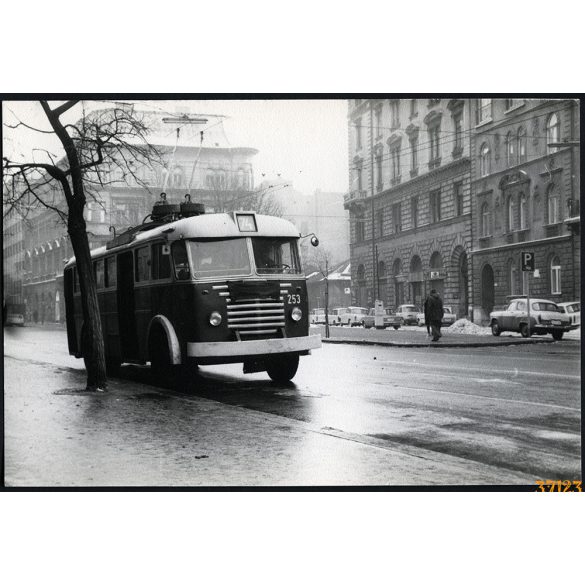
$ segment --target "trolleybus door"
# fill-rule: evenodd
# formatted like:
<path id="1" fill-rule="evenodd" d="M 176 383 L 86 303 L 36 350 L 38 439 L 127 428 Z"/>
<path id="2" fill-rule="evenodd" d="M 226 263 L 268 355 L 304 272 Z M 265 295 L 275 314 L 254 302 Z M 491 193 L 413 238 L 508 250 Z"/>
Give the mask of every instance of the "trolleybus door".
<path id="1" fill-rule="evenodd" d="M 121 350 L 122 356 L 128 358 L 138 358 L 138 340 L 137 336 L 135 315 L 134 282 L 133 253 L 130 251 L 119 254 L 117 259 L 118 307 L 119 330 Z"/>

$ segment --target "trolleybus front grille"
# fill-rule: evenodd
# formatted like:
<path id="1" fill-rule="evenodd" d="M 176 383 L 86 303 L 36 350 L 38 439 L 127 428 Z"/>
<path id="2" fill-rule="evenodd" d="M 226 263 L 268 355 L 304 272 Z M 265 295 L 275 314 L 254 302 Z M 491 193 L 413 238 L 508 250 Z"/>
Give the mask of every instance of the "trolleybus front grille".
<path id="1" fill-rule="evenodd" d="M 243 335 L 264 335 L 274 333 L 285 326 L 284 309 L 284 302 L 276 302 L 272 299 L 253 298 L 232 302 L 227 298 L 227 325 L 229 329 L 234 330 Z"/>

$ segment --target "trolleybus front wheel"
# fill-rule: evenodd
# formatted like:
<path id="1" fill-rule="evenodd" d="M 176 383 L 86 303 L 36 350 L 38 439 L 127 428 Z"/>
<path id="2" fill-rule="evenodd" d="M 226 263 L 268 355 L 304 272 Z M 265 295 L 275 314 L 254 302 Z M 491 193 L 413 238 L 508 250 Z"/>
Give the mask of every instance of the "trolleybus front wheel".
<path id="1" fill-rule="evenodd" d="M 271 379 L 276 382 L 288 382 L 294 377 L 297 371 L 299 362 L 299 356 L 295 354 L 296 355 L 286 355 L 276 356 L 270 359 L 268 366 L 266 371 Z"/>

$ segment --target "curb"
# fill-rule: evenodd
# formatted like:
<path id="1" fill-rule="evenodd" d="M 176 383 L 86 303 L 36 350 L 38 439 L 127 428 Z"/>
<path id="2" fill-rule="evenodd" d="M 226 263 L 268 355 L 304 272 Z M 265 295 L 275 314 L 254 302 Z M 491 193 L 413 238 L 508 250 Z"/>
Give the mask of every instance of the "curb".
<path id="1" fill-rule="evenodd" d="M 480 347 L 522 345 L 540 343 L 555 343 L 553 339 L 542 338 L 534 339 L 516 339 L 512 338 L 489 343 L 472 341 L 470 342 L 440 342 L 434 343 L 430 341 L 426 343 L 406 342 L 399 342 L 375 340 L 364 340 L 344 338 L 331 338 L 327 339 L 322 337 L 322 343 L 368 345 L 399 347 L 422 347 L 445 348 Z"/>

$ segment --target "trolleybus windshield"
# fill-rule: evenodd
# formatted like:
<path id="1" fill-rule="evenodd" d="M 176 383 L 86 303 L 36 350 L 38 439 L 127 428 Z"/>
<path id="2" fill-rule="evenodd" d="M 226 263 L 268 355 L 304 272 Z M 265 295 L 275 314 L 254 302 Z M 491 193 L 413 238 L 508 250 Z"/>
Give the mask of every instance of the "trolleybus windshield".
<path id="1" fill-rule="evenodd" d="M 259 274 L 265 274 L 288 273 L 298 274 L 302 273 L 301 266 L 297 249 L 296 239 L 292 238 L 278 238 L 256 237 L 252 238 L 254 255 L 256 267 Z"/>
<path id="2" fill-rule="evenodd" d="M 216 239 L 188 240 L 187 244 L 189 248 L 195 278 L 205 278 L 219 276 L 243 276 L 252 274 L 246 238 L 234 238 L 232 239 Z"/>

